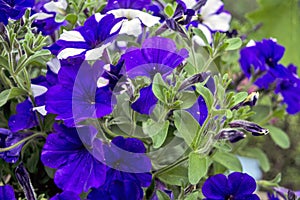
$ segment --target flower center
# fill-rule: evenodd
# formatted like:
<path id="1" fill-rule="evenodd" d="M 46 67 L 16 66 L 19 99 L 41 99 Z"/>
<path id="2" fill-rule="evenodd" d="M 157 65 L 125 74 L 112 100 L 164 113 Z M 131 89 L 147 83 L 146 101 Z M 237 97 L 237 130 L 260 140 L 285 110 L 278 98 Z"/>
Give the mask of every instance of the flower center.
<path id="1" fill-rule="evenodd" d="M 231 195 L 227 197 L 226 200 L 234 200 L 234 196 L 232 195 Z"/>

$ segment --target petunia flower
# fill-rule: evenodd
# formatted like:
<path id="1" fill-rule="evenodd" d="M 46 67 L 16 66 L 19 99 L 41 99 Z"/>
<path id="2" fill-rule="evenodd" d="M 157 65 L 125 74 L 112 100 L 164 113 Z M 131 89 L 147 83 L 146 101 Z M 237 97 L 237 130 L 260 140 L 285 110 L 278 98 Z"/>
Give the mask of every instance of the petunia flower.
<path id="1" fill-rule="evenodd" d="M 58 187 L 65 191 L 69 191 L 79 195 L 82 192 L 86 192 L 93 187 L 99 187 L 104 183 L 106 174 L 105 171 L 105 166 L 98 159 L 103 158 L 102 142 L 96 138 L 97 130 L 91 126 L 85 126 L 77 128 L 69 128 L 63 125 L 54 124 L 54 132 L 48 136 L 42 151 L 41 158 L 44 165 L 53 168 L 57 169 L 54 177 L 54 181 Z"/>
<path id="2" fill-rule="evenodd" d="M 47 0 L 49 1 L 41 1 L 36 4 L 33 9 L 33 13 L 34 13 L 31 17 L 35 19 L 32 26 L 37 28 L 37 32 L 42 32 L 43 35 L 52 35 L 60 26 L 65 25 L 68 23 L 64 20 L 60 22 L 55 20 L 56 16 L 59 15 L 64 15 L 68 5 L 66 0 L 52 1 Z"/>
<path id="3" fill-rule="evenodd" d="M 0 148 L 6 148 L 11 146 L 15 144 L 21 140 L 26 137 L 26 134 L 13 133 L 9 130 L 8 129 L 0 128 Z M 24 143 L 8 151 L 2 152 L 0 154 L 0 158 L 4 159 L 6 162 L 11 163 L 15 163 L 17 162 Z"/>
<path id="4" fill-rule="evenodd" d="M 256 188 L 256 183 L 254 179 L 246 173 L 234 172 L 227 176 L 223 175 L 224 174 L 219 174 L 212 176 L 206 180 L 202 188 L 202 192 L 205 197 L 206 200 L 234 200 L 232 199 L 239 200 L 259 200 L 259 197 L 255 194 L 253 194 Z"/>
<path id="5" fill-rule="evenodd" d="M 92 189 L 91 193 L 88 195 L 88 199 L 95 200 L 100 198 L 103 199 L 116 199 L 133 200 L 137 200 L 142 199 L 143 195 L 142 187 L 146 187 L 150 186 L 151 182 L 152 176 L 150 172 L 151 168 L 151 162 L 149 158 L 144 154 L 146 150 L 143 143 L 139 140 L 134 138 L 128 138 L 126 139 L 120 136 L 113 138 L 110 146 L 104 146 L 105 154 L 105 159 L 107 166 L 106 179 L 105 184 L 98 188 Z"/>
<path id="6" fill-rule="evenodd" d="M 0 186 L 0 199 L 3 200 L 16 200 L 16 199 L 13 188 L 11 185 L 3 185 L 5 186 Z"/>
<path id="7" fill-rule="evenodd" d="M 52 54 L 56 55 L 58 59 L 65 59 L 73 57 L 82 57 L 86 60 L 96 60 L 102 56 L 104 49 L 108 47 L 120 31 L 124 18 L 116 18 L 113 14 L 103 15 L 97 13 L 86 20 L 84 26 L 80 26 L 73 30 L 69 31 L 65 31 L 60 37 L 58 41 L 49 47 L 49 49 L 52 53 Z"/>
<path id="8" fill-rule="evenodd" d="M 99 118 L 109 114 L 112 112 L 114 103 L 112 93 L 113 86 L 108 82 L 112 83 L 108 77 L 102 76 L 106 74 L 105 66 L 103 62 L 99 61 L 92 66 L 85 62 L 81 65 L 75 63 L 73 66 L 62 66 L 58 74 L 59 83 L 48 90 L 46 96 L 46 110 L 50 113 L 57 114 L 56 120 L 63 120 L 67 126 L 73 126 L 79 122 L 89 118 Z M 111 71 L 111 75 L 115 74 Z M 112 77 L 118 77 L 118 73 L 117 75 Z"/>
<path id="9" fill-rule="evenodd" d="M 198 10 L 196 10 L 197 17 L 193 17 L 193 18 L 189 25 L 196 27 L 202 31 L 206 37 L 208 43 L 212 43 L 212 34 L 216 32 L 216 31 L 225 32 L 229 30 L 230 26 L 231 17 L 230 13 L 224 10 L 224 5 L 222 1 L 220 0 L 209 0 Z M 191 9 L 196 5 L 199 0 L 180 0 L 185 3 L 187 9 Z M 200 45 L 205 45 L 204 41 L 198 36 L 193 36 L 193 40 Z"/>
<path id="10" fill-rule="evenodd" d="M 71 200 L 69 199 L 76 200 L 80 200 L 80 197 L 76 193 L 68 191 L 63 191 L 62 193 L 58 194 L 57 194 L 49 199 L 52 200 Z"/>
<path id="11" fill-rule="evenodd" d="M 6 26 L 8 23 L 8 19 L 12 19 L 17 20 L 21 18 L 24 14 L 27 8 L 32 8 L 34 5 L 35 0 L 21 0 L 19 1 L 15 0 L 0 0 L 0 22 L 3 22 Z"/>
<path id="12" fill-rule="evenodd" d="M 164 77 L 168 75 L 180 64 L 188 57 L 188 51 L 184 49 L 177 50 L 175 43 L 170 39 L 158 37 L 154 37 L 145 40 L 141 48 L 132 47 L 128 49 L 122 57 L 124 60 L 127 74 L 130 78 L 134 78 L 137 76 L 145 76 L 153 79 L 156 73 L 160 73 Z M 143 114 L 151 114 L 153 106 L 157 103 L 157 99 L 154 95 L 152 91 L 152 85 L 144 88 L 140 91 L 140 98 L 131 105 L 134 110 Z"/>
<path id="13" fill-rule="evenodd" d="M 107 3 L 107 4 L 103 10 L 102 11 L 103 14 L 107 13 L 107 11 L 123 8 L 124 9 L 129 9 L 142 10 L 147 7 L 151 4 L 151 0 L 108 0 Z"/>
<path id="14" fill-rule="evenodd" d="M 269 89 L 275 85 L 275 93 L 282 95 L 283 99 L 283 102 L 287 104 L 287 112 L 290 114 L 297 114 L 300 110 L 300 106 L 299 102 L 300 98 L 300 80 L 297 74 L 297 67 L 293 65 L 289 65 L 287 68 L 279 63 L 284 53 L 284 47 L 277 44 L 275 40 L 271 39 L 265 39 L 260 42 L 252 42 L 240 51 L 241 56 L 239 61 L 242 69 L 247 78 L 253 77 L 257 78 L 255 79 L 254 84 L 263 89 Z"/>

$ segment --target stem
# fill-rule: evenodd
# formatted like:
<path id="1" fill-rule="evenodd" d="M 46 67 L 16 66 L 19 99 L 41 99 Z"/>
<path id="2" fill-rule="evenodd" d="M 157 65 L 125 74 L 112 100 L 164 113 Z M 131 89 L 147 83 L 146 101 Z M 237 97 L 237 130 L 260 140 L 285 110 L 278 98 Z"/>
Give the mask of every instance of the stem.
<path id="1" fill-rule="evenodd" d="M 45 138 L 47 137 L 47 134 L 41 132 L 37 132 L 39 133 L 36 133 L 19 141 L 13 145 L 5 148 L 0 148 L 0 153 L 11 150 L 23 143 L 28 141 L 29 140 L 33 139 L 33 138 L 41 136 Z"/>
<path id="2" fill-rule="evenodd" d="M 189 156 L 186 156 L 176 162 L 159 170 L 153 174 L 154 177 L 158 177 L 157 176 L 166 172 L 178 166 L 187 160 L 188 160 Z"/>

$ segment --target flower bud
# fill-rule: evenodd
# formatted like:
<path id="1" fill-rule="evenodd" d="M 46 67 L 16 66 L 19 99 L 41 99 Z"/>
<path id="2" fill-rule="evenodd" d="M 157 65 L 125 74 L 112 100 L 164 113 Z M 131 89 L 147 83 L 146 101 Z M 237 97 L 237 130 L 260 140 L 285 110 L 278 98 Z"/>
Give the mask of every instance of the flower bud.
<path id="1" fill-rule="evenodd" d="M 234 129 L 228 128 L 226 129 L 222 129 L 215 137 L 215 139 L 224 139 L 228 140 L 232 143 L 238 142 L 240 140 L 245 138 L 246 136 L 244 132 Z"/>
<path id="2" fill-rule="evenodd" d="M 269 133 L 269 130 L 262 127 L 255 123 L 243 120 L 235 120 L 231 122 L 230 121 L 229 126 L 232 128 L 242 128 L 247 131 L 252 133 L 252 135 L 256 136 L 260 136 L 265 135 Z"/>

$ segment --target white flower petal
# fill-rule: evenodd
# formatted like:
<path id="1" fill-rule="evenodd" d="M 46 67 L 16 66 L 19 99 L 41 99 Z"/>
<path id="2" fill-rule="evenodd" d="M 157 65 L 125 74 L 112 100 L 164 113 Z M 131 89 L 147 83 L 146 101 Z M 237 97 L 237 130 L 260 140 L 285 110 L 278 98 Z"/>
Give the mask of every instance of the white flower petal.
<path id="1" fill-rule="evenodd" d="M 32 84 L 31 85 L 31 89 L 33 93 L 33 96 L 36 97 L 41 95 L 45 93 L 45 91 L 46 93 L 48 89 L 45 87 L 40 85 Z"/>
<path id="2" fill-rule="evenodd" d="M 60 66 L 60 61 L 56 58 L 51 59 L 49 62 L 47 62 L 48 67 L 49 65 L 50 70 L 56 74 L 58 74 L 59 69 L 60 71 L 61 64 Z"/>
<path id="3" fill-rule="evenodd" d="M 125 20 L 122 20 L 116 24 L 115 24 L 113 28 L 111 29 L 110 34 L 112 34 L 116 32 L 120 29 L 123 24 L 124 21 L 128 21 L 124 19 Z"/>
<path id="4" fill-rule="evenodd" d="M 83 36 L 82 36 L 80 32 L 72 30 L 73 31 L 64 31 L 61 35 L 59 39 L 61 40 L 68 41 L 81 42 L 85 42 L 85 40 Z"/>
<path id="5" fill-rule="evenodd" d="M 96 21 L 98 22 L 105 16 L 107 15 L 103 15 L 99 13 L 96 13 L 95 16 Z"/>
<path id="6" fill-rule="evenodd" d="M 195 6 L 197 2 L 196 0 L 182 0 L 185 4 L 188 9 L 194 8 L 192 7 Z"/>
<path id="7" fill-rule="evenodd" d="M 206 4 L 201 8 L 200 13 L 202 16 L 204 18 L 208 16 L 216 13 L 221 7 L 222 5 L 223 7 L 223 2 L 220 0 L 207 0 Z"/>
<path id="8" fill-rule="evenodd" d="M 152 15 L 145 12 L 139 10 L 129 9 L 117 9 L 109 11 L 108 10 L 107 14 L 112 14 L 116 17 L 125 17 L 130 20 L 130 19 L 139 18 L 144 25 L 148 27 L 154 26 L 155 24 L 159 23 L 160 17 L 152 16 Z"/>
<path id="9" fill-rule="evenodd" d="M 63 14 L 63 11 L 66 10 L 68 5 L 66 0 L 60 0 L 56 2 L 52 1 L 48 2 L 49 3 L 44 4 L 44 8 L 49 12 L 52 12 L 59 13 Z"/>
<path id="10" fill-rule="evenodd" d="M 205 35 L 208 42 L 210 45 L 212 42 L 212 35 L 210 30 L 205 26 L 201 24 L 199 24 L 197 28 L 199 28 L 203 33 Z M 193 37 L 194 42 L 201 46 L 205 46 L 206 45 L 204 41 L 200 38 L 202 37 L 200 37 L 196 35 L 196 36 Z"/>
<path id="11" fill-rule="evenodd" d="M 106 86 L 109 84 L 109 80 L 102 77 L 101 77 L 99 78 L 98 78 L 97 82 L 97 86 L 98 88 Z"/>
<path id="12" fill-rule="evenodd" d="M 48 18 L 50 18 L 54 16 L 55 15 L 51 14 L 40 12 L 41 13 L 37 13 L 31 16 L 31 20 L 33 18 L 36 20 L 44 20 Z"/>
<path id="13" fill-rule="evenodd" d="M 142 32 L 142 25 L 140 20 L 136 18 L 131 20 L 127 21 L 129 20 L 124 21 L 124 22 L 120 31 L 120 34 L 125 34 L 123 33 L 130 35 L 134 35 L 132 36 L 138 37 Z"/>
<path id="14" fill-rule="evenodd" d="M 212 15 L 204 19 L 203 24 L 207 25 L 211 30 L 216 31 L 228 31 L 230 27 L 230 25 L 231 15 L 227 13 L 223 12 L 223 13 L 216 15 Z"/>
<path id="15" fill-rule="evenodd" d="M 57 55 L 58 60 L 59 59 L 65 59 L 71 56 L 79 55 L 80 54 L 85 51 L 87 50 L 85 49 L 69 48 L 67 48 L 63 50 Z"/>
<path id="16" fill-rule="evenodd" d="M 103 52 L 107 47 L 111 45 L 111 43 L 106 43 L 108 44 L 105 44 L 97 48 L 90 50 L 87 51 L 85 55 L 85 60 L 94 60 L 98 59 L 102 56 Z"/>
<path id="17" fill-rule="evenodd" d="M 256 46 L 256 44 L 254 40 L 250 40 L 247 44 L 246 47 Z"/>
<path id="18" fill-rule="evenodd" d="M 45 108 L 45 106 L 40 106 L 38 107 L 33 107 L 32 111 L 33 110 L 34 111 L 38 111 L 41 115 L 46 116 L 47 112 Z"/>

